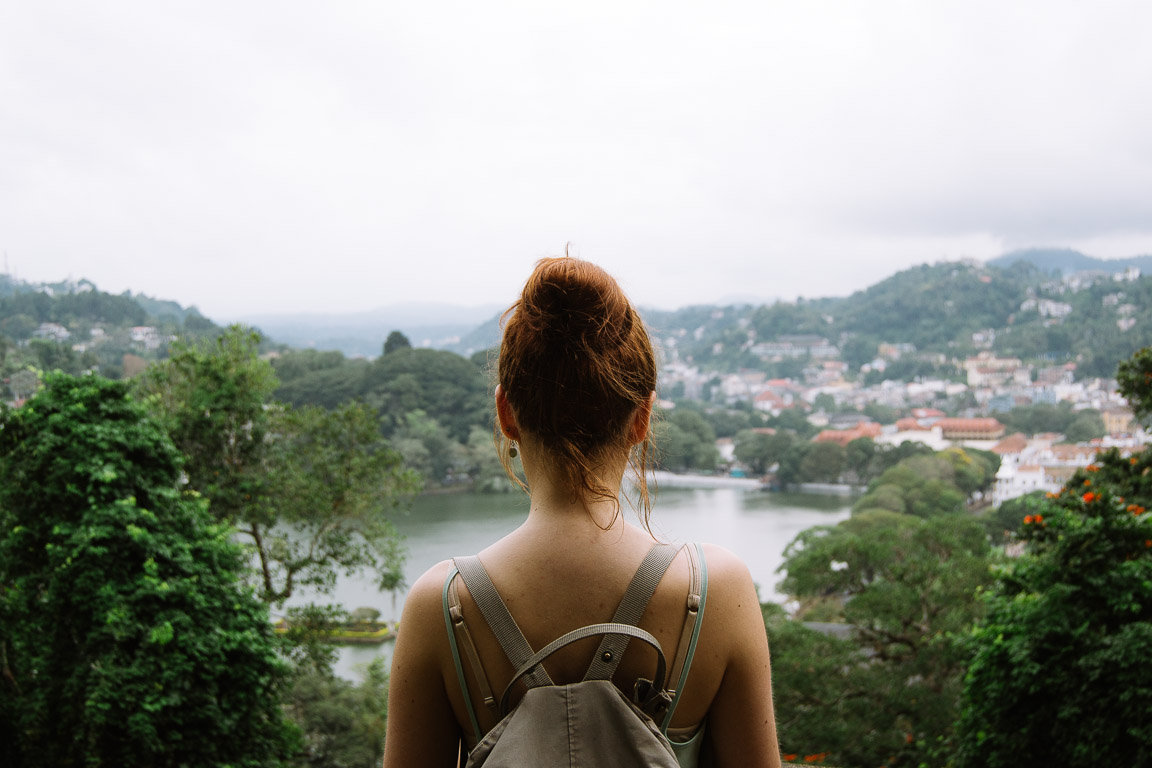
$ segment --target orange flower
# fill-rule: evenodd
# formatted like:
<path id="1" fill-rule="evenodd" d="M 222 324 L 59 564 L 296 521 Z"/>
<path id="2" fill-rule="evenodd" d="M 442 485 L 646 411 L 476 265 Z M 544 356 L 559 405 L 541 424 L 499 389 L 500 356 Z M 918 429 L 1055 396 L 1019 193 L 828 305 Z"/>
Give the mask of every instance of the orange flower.
<path id="1" fill-rule="evenodd" d="M 1055 499 L 1059 497 L 1059 493 L 1049 492 L 1046 494 L 1046 498 L 1051 499 Z"/>
<path id="2" fill-rule="evenodd" d="M 1145 540 L 1145 547 L 1148 548 L 1152 548 L 1152 540 Z"/>
<path id="3" fill-rule="evenodd" d="M 1091 492 L 1089 492 L 1084 494 L 1082 498 L 1085 503 L 1090 503 L 1094 501 L 1098 498 L 1098 494 Z"/>
<path id="4" fill-rule="evenodd" d="M 1129 504 L 1126 509 L 1130 512 L 1135 516 L 1139 516 L 1141 514 L 1145 512 L 1145 508 L 1139 505 L 1133 504 Z"/>
<path id="5" fill-rule="evenodd" d="M 782 759 L 785 761 L 790 762 L 794 761 L 799 755 L 795 753 L 782 754 Z"/>
<path id="6" fill-rule="evenodd" d="M 1026 524 L 1031 524 L 1033 521 L 1033 516 L 1031 515 L 1026 515 L 1023 519 L 1023 523 Z"/>
<path id="7" fill-rule="evenodd" d="M 1094 473 L 1095 472 L 1099 471 L 1099 467 L 1095 464 L 1091 464 L 1086 467 L 1086 471 Z"/>
<path id="8" fill-rule="evenodd" d="M 1130 464 L 1133 465 L 1137 464 L 1138 460 L 1136 457 L 1131 457 L 1129 460 Z"/>
<path id="9" fill-rule="evenodd" d="M 1083 485 L 1085 486 L 1089 486 L 1091 485 L 1091 481 L 1086 479 L 1086 480 L 1083 481 Z"/>
<path id="10" fill-rule="evenodd" d="M 1042 515 L 1038 514 L 1034 516 L 1034 522 L 1038 523 L 1042 523 L 1044 519 Z"/>

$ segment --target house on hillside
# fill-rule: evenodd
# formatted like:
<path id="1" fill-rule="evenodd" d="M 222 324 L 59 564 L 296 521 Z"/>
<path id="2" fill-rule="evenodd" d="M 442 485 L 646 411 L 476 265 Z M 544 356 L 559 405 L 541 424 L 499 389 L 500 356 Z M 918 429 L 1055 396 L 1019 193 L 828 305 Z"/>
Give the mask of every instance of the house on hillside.
<path id="1" fill-rule="evenodd" d="M 1039 434 L 1030 439 L 1019 433 L 1014 433 L 998 441 L 991 450 L 1001 456 L 1001 465 L 997 473 L 992 496 L 993 504 L 1000 504 L 1010 499 L 1035 491 L 1058 492 L 1077 470 L 1092 463 L 1101 447 L 1093 446 L 1061 444 L 1056 442 L 1061 436 L 1050 433 Z"/>
<path id="2" fill-rule="evenodd" d="M 71 334 L 64 326 L 56 323 L 46 322 L 41 324 L 32 332 L 34 338 L 63 342 L 70 338 Z"/>
<path id="3" fill-rule="evenodd" d="M 941 430 L 941 436 L 952 443 L 985 450 L 990 450 L 1005 433 L 1005 427 L 997 419 L 988 417 L 978 418 L 944 418 L 937 421 L 934 426 Z"/>

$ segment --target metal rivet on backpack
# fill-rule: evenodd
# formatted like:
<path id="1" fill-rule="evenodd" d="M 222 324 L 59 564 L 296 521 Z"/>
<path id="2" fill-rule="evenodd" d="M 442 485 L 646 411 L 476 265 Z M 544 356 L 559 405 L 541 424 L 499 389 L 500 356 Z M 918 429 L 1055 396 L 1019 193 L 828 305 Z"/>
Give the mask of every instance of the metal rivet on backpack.
<path id="1" fill-rule="evenodd" d="M 612 651 L 605 651 L 602 655 L 602 660 L 605 662 L 610 662 L 613 657 Z"/>

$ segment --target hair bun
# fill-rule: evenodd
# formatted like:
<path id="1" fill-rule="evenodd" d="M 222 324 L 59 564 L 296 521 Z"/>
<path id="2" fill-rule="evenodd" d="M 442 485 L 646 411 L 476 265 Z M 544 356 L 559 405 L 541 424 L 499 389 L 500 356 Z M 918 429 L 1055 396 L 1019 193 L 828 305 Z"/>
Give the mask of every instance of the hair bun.
<path id="1" fill-rule="evenodd" d="M 525 319 L 540 332 L 554 338 L 581 339 L 590 345 L 606 333 L 611 337 L 601 340 L 618 340 L 631 331 L 632 315 L 626 300 L 612 278 L 600 270 L 589 271 L 587 263 L 571 258 L 560 258 L 542 262 L 534 277 L 525 287 L 518 310 L 525 314 Z"/>

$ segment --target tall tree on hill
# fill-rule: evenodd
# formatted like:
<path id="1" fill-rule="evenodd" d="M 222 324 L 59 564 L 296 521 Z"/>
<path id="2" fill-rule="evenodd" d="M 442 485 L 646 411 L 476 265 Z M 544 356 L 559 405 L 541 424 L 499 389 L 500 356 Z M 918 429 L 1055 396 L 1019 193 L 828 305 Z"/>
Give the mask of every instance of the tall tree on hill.
<path id="1" fill-rule="evenodd" d="M 387 355 L 399 349 L 408 348 L 412 346 L 408 338 L 400 331 L 395 330 L 390 332 L 383 346 L 383 354 Z"/>

